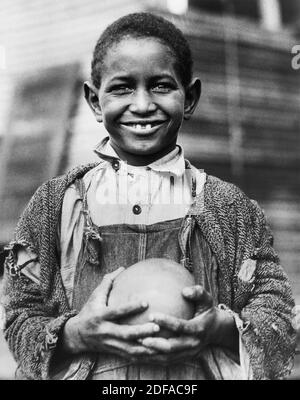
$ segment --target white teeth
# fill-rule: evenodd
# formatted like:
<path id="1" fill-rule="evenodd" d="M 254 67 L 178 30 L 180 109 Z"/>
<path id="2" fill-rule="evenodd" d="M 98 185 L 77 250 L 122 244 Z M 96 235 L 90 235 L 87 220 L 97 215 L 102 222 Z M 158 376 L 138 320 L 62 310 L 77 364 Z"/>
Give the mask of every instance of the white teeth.
<path id="1" fill-rule="evenodd" d="M 150 123 L 143 124 L 139 123 L 135 124 L 133 123 L 129 123 L 126 125 L 135 131 L 139 132 L 144 131 L 150 131 L 155 125 L 155 124 L 153 125 Z"/>
<path id="2" fill-rule="evenodd" d="M 133 128 L 138 131 L 147 130 L 151 129 L 151 124 L 143 125 L 139 124 L 135 124 L 134 126 L 133 124 Z"/>

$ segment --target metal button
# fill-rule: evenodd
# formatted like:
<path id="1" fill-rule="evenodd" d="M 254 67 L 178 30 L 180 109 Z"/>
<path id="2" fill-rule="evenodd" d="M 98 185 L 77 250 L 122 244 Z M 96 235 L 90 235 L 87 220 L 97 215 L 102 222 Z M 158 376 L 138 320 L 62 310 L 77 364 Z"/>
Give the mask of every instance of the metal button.
<path id="1" fill-rule="evenodd" d="M 137 215 L 138 215 L 140 214 L 142 210 L 140 206 L 138 205 L 134 205 L 132 211 L 133 209 L 133 213 Z"/>
<path id="2" fill-rule="evenodd" d="M 112 168 L 116 171 L 118 171 L 120 168 L 120 162 L 118 160 L 114 160 L 112 163 Z"/>

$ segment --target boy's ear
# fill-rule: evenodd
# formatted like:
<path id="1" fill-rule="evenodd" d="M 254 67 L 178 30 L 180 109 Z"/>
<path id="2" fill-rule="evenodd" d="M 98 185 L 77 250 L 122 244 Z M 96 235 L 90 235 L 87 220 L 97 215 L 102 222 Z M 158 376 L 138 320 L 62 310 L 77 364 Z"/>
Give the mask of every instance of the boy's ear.
<path id="1" fill-rule="evenodd" d="M 186 94 L 184 110 L 184 119 L 187 120 L 191 117 L 197 105 L 201 95 L 201 82 L 199 78 L 195 78 L 189 85 L 186 89 Z"/>
<path id="2" fill-rule="evenodd" d="M 98 122 L 102 122 L 102 112 L 99 104 L 98 91 L 96 87 L 90 82 L 86 81 L 83 86 L 84 90 L 84 95 L 87 102 L 89 106 L 94 114 L 97 121 Z"/>

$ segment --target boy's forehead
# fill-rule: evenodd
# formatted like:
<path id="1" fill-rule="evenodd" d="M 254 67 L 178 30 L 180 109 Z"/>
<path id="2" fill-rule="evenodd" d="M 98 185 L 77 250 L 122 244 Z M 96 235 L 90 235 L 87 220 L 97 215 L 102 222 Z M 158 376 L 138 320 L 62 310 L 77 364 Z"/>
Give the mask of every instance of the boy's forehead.
<path id="1" fill-rule="evenodd" d="M 111 76 L 114 75 L 119 75 L 139 73 L 152 74 L 175 74 L 174 66 L 176 61 L 169 47 L 152 38 L 140 38 L 136 39 L 132 38 L 128 38 L 121 41 L 108 50 L 104 60 L 103 68 L 103 72 Z"/>

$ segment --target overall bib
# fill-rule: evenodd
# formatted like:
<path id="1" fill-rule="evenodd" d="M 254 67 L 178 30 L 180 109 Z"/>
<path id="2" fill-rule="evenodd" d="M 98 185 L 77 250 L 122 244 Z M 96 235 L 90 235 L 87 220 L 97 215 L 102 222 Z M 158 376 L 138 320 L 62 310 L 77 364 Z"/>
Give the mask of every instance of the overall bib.
<path id="1" fill-rule="evenodd" d="M 218 302 L 217 283 L 217 263 L 210 249 L 199 230 L 193 229 L 193 234 L 189 233 L 186 243 L 182 242 L 183 233 L 190 223 L 189 216 L 183 218 L 146 225 L 130 225 L 124 224 L 99 227 L 94 224 L 89 213 L 85 188 L 82 180 L 78 180 L 76 185 L 83 200 L 82 204 L 85 221 L 83 241 L 76 268 L 73 292 L 73 308 L 79 311 L 86 302 L 93 291 L 101 282 L 104 275 L 122 267 L 126 268 L 142 260 L 149 258 L 167 258 L 179 263 L 188 255 L 190 269 L 194 276 L 196 284 L 200 284 L 212 294 L 216 305 Z M 191 379 L 195 380 L 208 379 L 217 379 L 208 364 L 207 357 L 203 356 L 176 364 L 165 366 L 142 364 L 135 364 L 128 360 L 111 354 L 99 354 L 98 359 L 88 379 L 100 380 L 131 379 L 135 380 L 155 379 L 162 380 Z"/>

